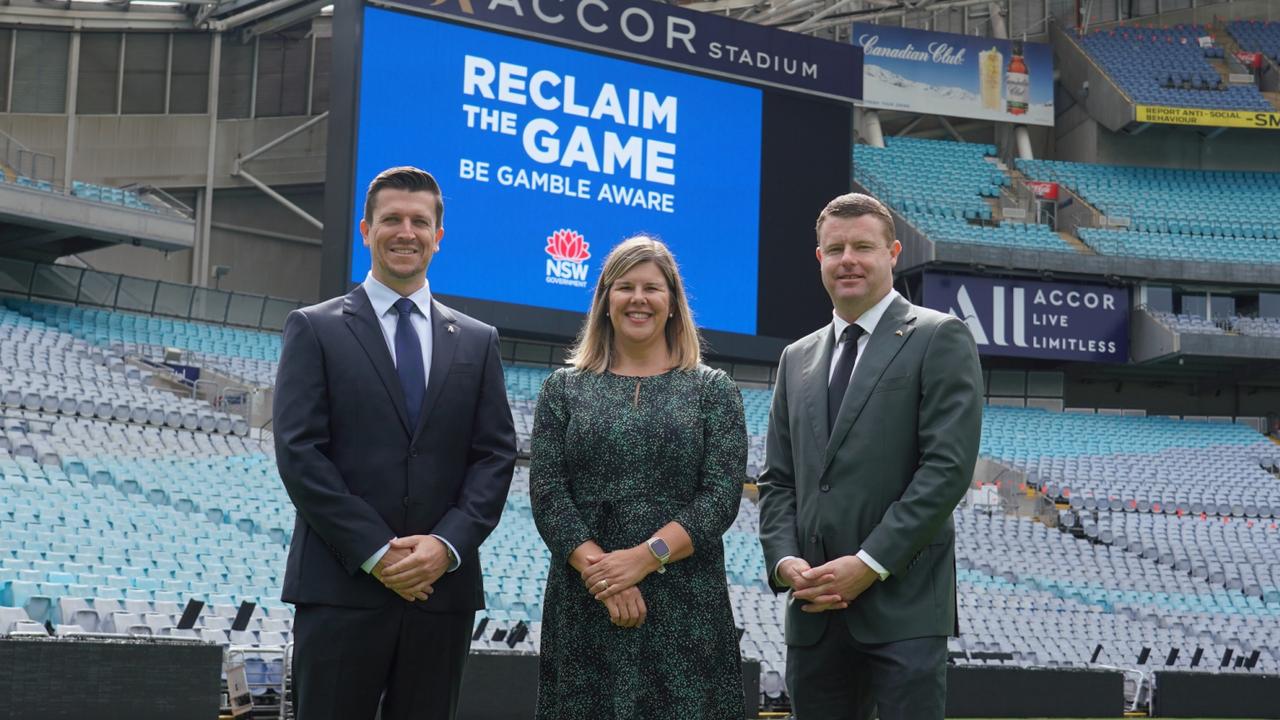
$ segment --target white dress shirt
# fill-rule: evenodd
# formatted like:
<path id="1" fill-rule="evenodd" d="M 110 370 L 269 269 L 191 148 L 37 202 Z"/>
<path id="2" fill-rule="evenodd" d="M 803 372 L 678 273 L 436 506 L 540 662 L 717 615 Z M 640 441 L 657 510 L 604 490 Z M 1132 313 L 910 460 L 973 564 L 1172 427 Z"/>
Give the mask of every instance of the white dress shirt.
<path id="1" fill-rule="evenodd" d="M 381 328 L 394 365 L 396 361 L 395 337 L 400 315 L 394 305 L 402 296 L 375 278 L 370 271 L 362 285 Z M 430 377 L 433 336 L 431 325 L 431 298 L 429 283 L 424 282 L 424 286 L 408 296 L 420 312 L 409 315 L 421 345 L 425 379 Z M 369 574 L 390 547 L 389 542 L 378 550 L 360 567 Z M 444 537 L 432 534 L 446 545 L 453 559 L 448 570 L 452 572 L 460 566 L 460 558 L 453 545 Z"/>
<path id="2" fill-rule="evenodd" d="M 851 325 L 858 325 L 864 331 L 857 339 L 857 353 L 852 372 L 856 374 L 856 369 L 864 354 L 870 339 L 887 308 L 900 293 L 890 287 L 889 292 L 879 301 L 851 323 L 842 318 L 833 309 L 833 338 L 836 343 L 830 365 L 828 381 L 830 385 L 837 365 L 836 359 L 843 349 L 839 344 L 839 340 L 845 329 Z M 860 549 L 855 555 L 861 560 L 883 580 L 887 579 L 891 574 L 865 550 Z M 781 584 L 777 572 L 783 562 L 795 556 L 785 556 L 775 565 L 774 578 Z"/>

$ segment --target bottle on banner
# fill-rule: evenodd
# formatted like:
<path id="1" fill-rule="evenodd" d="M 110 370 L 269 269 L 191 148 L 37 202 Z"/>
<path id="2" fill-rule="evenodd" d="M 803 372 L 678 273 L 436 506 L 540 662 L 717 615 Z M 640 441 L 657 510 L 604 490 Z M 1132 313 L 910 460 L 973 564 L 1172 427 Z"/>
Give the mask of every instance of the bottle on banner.
<path id="1" fill-rule="evenodd" d="M 1007 105 L 1007 112 L 1014 115 L 1026 114 L 1029 106 L 1029 76 L 1023 55 L 1024 49 L 1021 41 L 1015 41 L 1013 45 L 1012 54 L 1005 78 Z"/>

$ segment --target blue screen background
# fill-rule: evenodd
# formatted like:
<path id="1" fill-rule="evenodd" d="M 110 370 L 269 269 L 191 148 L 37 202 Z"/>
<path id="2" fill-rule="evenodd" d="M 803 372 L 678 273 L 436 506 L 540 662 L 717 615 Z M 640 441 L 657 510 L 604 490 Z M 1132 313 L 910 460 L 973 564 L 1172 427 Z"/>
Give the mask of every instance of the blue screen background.
<path id="1" fill-rule="evenodd" d="M 761 90 L 376 8 L 365 8 L 354 206 L 358 226 L 367 185 L 381 169 L 411 164 L 432 172 L 443 188 L 445 236 L 427 274 L 434 293 L 584 313 L 607 252 L 620 240 L 639 231 L 656 235 L 671 247 L 680 265 L 695 316 L 701 327 L 744 334 L 756 334 L 758 258 Z M 614 83 L 625 104 L 629 88 L 678 97 L 678 116 L 675 136 L 660 127 L 649 130 L 539 109 L 531 102 L 518 106 L 463 93 L 465 55 L 527 66 L 529 76 L 541 68 L 576 79 L 576 102 L 591 107 L 603 82 Z M 537 163 L 525 153 L 520 134 L 526 122 L 540 116 L 556 122 L 562 148 L 575 124 L 588 127 L 599 152 L 605 130 L 675 143 L 674 186 L 632 179 L 625 169 L 613 176 L 576 166 Z M 547 237 L 559 229 L 574 229 L 590 244 L 586 288 L 547 283 Z M 591 180 L 590 200 L 499 184 L 495 170 L 503 165 Z M 673 194 L 675 213 L 625 206 L 595 199 L 604 182 Z M 517 133 L 513 136 L 467 127 L 464 103 L 517 112 Z M 362 281 L 371 264 L 357 227 L 353 227 L 352 281 Z M 486 184 L 459 176 L 463 159 L 489 162 L 490 180 Z"/>

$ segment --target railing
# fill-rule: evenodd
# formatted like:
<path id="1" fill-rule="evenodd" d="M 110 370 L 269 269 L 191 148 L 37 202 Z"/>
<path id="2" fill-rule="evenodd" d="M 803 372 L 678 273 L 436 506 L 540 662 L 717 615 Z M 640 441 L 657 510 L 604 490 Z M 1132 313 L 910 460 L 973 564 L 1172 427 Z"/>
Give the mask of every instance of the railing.
<path id="1" fill-rule="evenodd" d="M 1136 26 L 1156 25 L 1165 27 L 1177 24 L 1197 24 L 1212 25 L 1216 33 L 1225 22 L 1233 20 L 1273 20 L 1280 19 L 1280 5 L 1271 0 L 1234 0 L 1228 3 L 1202 4 L 1197 7 L 1185 8 L 1123 19 L 1101 22 L 1094 20 L 1088 23 L 1089 30 L 1116 28 L 1129 25 Z"/>
<path id="2" fill-rule="evenodd" d="M 8 134 L 0 130 L 0 159 L 17 173 L 37 180 L 52 181 L 56 168 L 56 159 L 51 154 L 33 151 Z"/>
<path id="3" fill-rule="evenodd" d="M 158 281 L 70 266 L 0 258 L 0 292 L 35 300 L 47 300 L 268 331 L 280 331 L 289 312 L 304 305 L 300 301 Z"/>
<path id="4" fill-rule="evenodd" d="M 160 209 L 166 209 L 188 218 L 195 218 L 194 210 L 163 189 L 154 185 L 134 183 L 120 187 L 120 190 L 132 191 L 141 196 L 151 196 L 160 201 L 160 205 L 150 204 Z"/>

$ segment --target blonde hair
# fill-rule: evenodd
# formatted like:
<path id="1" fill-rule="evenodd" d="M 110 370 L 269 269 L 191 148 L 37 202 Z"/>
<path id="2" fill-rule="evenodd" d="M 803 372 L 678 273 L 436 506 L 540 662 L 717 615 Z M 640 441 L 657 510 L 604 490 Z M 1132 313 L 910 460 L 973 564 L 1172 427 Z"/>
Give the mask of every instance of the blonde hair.
<path id="1" fill-rule="evenodd" d="M 693 317 L 674 256 L 663 242 L 645 235 L 637 235 L 624 240 L 613 249 L 606 258 L 594 292 L 591 306 L 567 362 L 580 370 L 601 373 L 609 368 L 613 355 L 614 331 L 608 312 L 610 291 L 614 282 L 640 264 L 647 262 L 655 263 L 667 282 L 672 314 L 664 327 L 667 347 L 678 369 L 685 370 L 693 369 L 701 362 L 702 342 Z"/>

